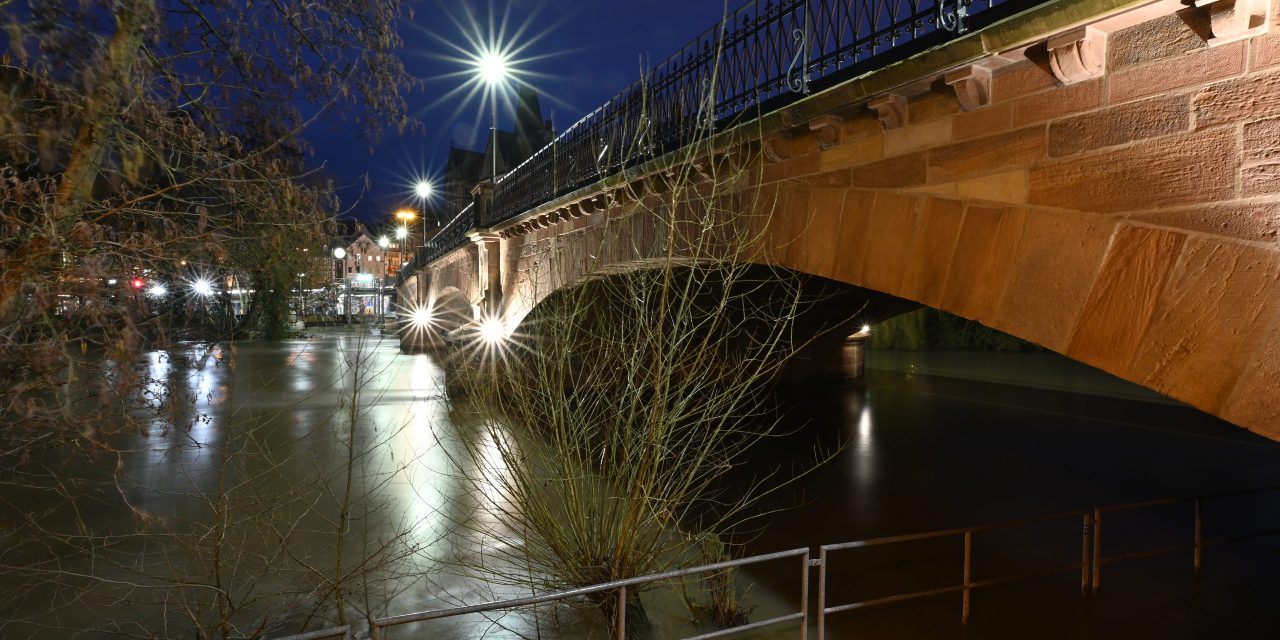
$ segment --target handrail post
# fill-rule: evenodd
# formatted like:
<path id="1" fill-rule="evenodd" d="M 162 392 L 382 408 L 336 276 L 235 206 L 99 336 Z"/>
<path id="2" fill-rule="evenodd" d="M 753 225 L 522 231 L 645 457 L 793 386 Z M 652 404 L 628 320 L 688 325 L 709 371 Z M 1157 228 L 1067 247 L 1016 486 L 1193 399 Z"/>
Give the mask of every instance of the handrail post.
<path id="1" fill-rule="evenodd" d="M 1194 502 L 1194 544 L 1193 563 L 1194 575 L 1199 576 L 1201 572 L 1203 543 L 1201 499 L 1197 498 Z"/>
<path id="2" fill-rule="evenodd" d="M 625 625 L 626 613 L 627 587 L 624 585 L 619 588 L 618 595 L 618 603 L 616 609 L 617 613 L 616 628 L 616 636 L 617 640 L 625 640 L 626 629 Z"/>
<path id="3" fill-rule="evenodd" d="M 1090 548 L 1090 540 L 1092 517 L 1090 513 L 1086 512 L 1083 516 L 1082 537 L 1081 588 L 1081 597 L 1087 597 L 1089 593 L 1090 563 L 1091 563 Z"/>
<path id="4" fill-rule="evenodd" d="M 800 605 L 801 620 L 800 625 L 800 640 L 807 640 L 809 581 L 809 573 L 810 557 L 808 552 L 800 556 L 801 566 L 801 582 Z"/>
<path id="5" fill-rule="evenodd" d="M 818 610 L 818 640 L 825 640 L 826 593 L 827 557 L 827 548 L 825 546 L 820 547 L 819 556 L 818 600 L 817 604 Z"/>
<path id="6" fill-rule="evenodd" d="M 966 530 L 964 533 L 964 553 L 962 587 L 962 625 L 967 624 L 970 616 L 971 569 L 972 559 L 972 530 Z"/>
<path id="7" fill-rule="evenodd" d="M 379 640 L 380 636 L 380 627 L 374 620 L 370 619 L 369 624 L 370 624 L 369 633 L 370 640 Z"/>
<path id="8" fill-rule="evenodd" d="M 1095 508 L 1093 515 L 1093 552 L 1091 560 L 1092 567 L 1091 572 L 1091 594 L 1096 597 L 1098 595 L 1100 586 L 1100 573 L 1102 556 L 1101 538 L 1102 520 L 1101 516 L 1102 512 L 1099 508 Z"/>

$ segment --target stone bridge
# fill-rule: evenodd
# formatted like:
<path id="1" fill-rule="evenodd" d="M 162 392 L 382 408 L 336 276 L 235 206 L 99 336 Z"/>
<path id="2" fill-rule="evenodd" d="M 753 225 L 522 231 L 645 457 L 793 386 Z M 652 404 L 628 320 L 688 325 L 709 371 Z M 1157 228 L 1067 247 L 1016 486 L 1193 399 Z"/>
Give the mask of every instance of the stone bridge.
<path id="1" fill-rule="evenodd" d="M 717 167 L 732 166 L 739 176 L 718 200 L 743 209 L 743 226 L 765 225 L 742 257 L 911 300 L 980 322 L 1127 379 L 1274 439 L 1280 439 L 1280 37 L 1280 3 L 1256 0 L 1124 2 L 1112 0 L 1079 0 L 1023 6 L 972 26 L 870 71 L 807 86 L 779 107 L 762 99 L 753 117 L 722 118 L 704 145 L 694 152 L 668 151 L 531 200 L 510 189 L 523 168 L 476 191 L 476 204 L 425 250 L 401 279 L 402 302 L 454 314 L 458 322 L 492 316 L 511 328 L 541 299 L 556 289 L 611 270 L 640 267 L 661 248 L 652 240 L 715 181 Z M 671 176 L 683 172 L 694 186 L 682 200 L 669 200 Z M 521 179 L 554 181 L 544 173 Z M 500 216 L 503 203 L 520 210 Z"/>

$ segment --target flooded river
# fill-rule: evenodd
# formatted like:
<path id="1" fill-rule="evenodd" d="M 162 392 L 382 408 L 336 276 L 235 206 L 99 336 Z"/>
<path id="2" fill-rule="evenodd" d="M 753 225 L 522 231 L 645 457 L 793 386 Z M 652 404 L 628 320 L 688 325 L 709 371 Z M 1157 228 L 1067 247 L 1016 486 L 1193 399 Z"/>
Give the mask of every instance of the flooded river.
<path id="1" fill-rule="evenodd" d="M 336 575 L 351 607 L 385 615 L 524 594 L 495 591 L 432 562 L 447 554 L 449 522 L 469 515 L 449 461 L 457 452 L 439 364 L 426 355 L 400 355 L 394 337 L 377 339 L 335 328 L 305 340 L 243 345 L 211 353 L 153 353 L 145 363 L 156 401 L 192 426 L 175 430 L 161 420 L 125 445 L 119 487 L 135 511 L 105 507 L 85 515 L 104 536 L 97 555 L 65 558 L 62 571 L 92 573 L 106 584 L 87 599 L 68 588 L 41 587 L 10 616 L 51 621 L 62 628 L 10 625 L 11 637 L 68 637 L 70 627 L 143 636 L 160 629 L 182 638 L 190 614 L 218 609 L 217 580 L 254 585 L 233 600 L 242 610 L 319 616 L 307 604 L 333 591 Z M 843 446 L 836 457 L 764 507 L 781 509 L 758 520 L 748 554 L 1012 520 L 1156 498 L 1199 495 L 1280 484 L 1280 445 L 1053 354 L 871 352 L 864 380 L 785 385 L 776 393 L 790 434 L 757 452 L 743 478 L 811 460 L 814 448 Z M 1105 565 L 1099 597 L 1081 599 L 1079 569 L 973 591 L 970 622 L 962 627 L 958 592 L 829 617 L 828 638 L 993 638 L 1248 637 L 1253 624 L 1271 623 L 1280 550 L 1277 538 L 1260 538 L 1209 549 L 1197 579 L 1188 552 Z M 959 584 L 962 577 L 962 537 L 832 553 L 827 606 Z M 1082 522 L 1070 519 L 974 535 L 973 581 L 1080 561 Z M 1191 512 L 1183 505 L 1108 519 L 1103 545 L 1108 555 L 1184 543 L 1192 536 Z M 754 620 L 799 610 L 799 562 L 790 560 L 745 570 Z M 1280 527 L 1280 496 L 1228 498 L 1205 506 L 1205 537 Z M 558 635 L 515 617 L 490 622 L 477 616 L 459 622 L 400 627 L 388 637 L 580 637 L 588 625 Z M 745 637 L 798 637 L 794 623 Z M 172 545 L 129 534 L 139 526 L 176 541 Z M 369 564 L 366 572 L 332 564 L 338 556 Z M 673 621 L 660 638 L 693 632 L 689 626 Z M 217 557 L 235 547 L 236 558 Z M 227 465 L 227 451 L 241 454 Z"/>

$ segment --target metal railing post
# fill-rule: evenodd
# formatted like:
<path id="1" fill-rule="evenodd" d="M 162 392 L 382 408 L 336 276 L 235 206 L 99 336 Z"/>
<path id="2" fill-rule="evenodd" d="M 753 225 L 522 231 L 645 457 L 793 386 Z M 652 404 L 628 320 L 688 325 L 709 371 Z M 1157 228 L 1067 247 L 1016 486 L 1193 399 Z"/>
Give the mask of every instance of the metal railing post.
<path id="1" fill-rule="evenodd" d="M 824 547 L 820 547 L 819 560 L 818 597 L 817 608 L 818 606 L 818 640 L 825 640 L 826 593 L 827 557 L 827 549 Z"/>
<path id="2" fill-rule="evenodd" d="M 801 620 L 800 623 L 800 636 L 801 640 L 807 640 L 809 581 L 809 576 L 810 556 L 807 554 L 800 556 L 801 564 L 801 582 L 800 605 Z"/>
<path id="3" fill-rule="evenodd" d="M 967 624 L 970 616 L 971 580 L 972 548 L 972 530 L 966 530 L 964 533 L 964 557 L 962 585 L 962 625 Z"/>
<path id="4" fill-rule="evenodd" d="M 616 638 L 619 640 L 625 640 L 626 630 L 625 620 L 626 614 L 627 587 L 624 585 L 619 588 L 618 595 L 616 630 Z"/>
<path id="5" fill-rule="evenodd" d="M 1082 539 L 1081 586 L 1081 597 L 1087 597 L 1089 594 L 1089 587 L 1091 555 L 1090 541 L 1092 518 L 1090 513 L 1083 514 Z"/>
<path id="6" fill-rule="evenodd" d="M 1199 576 L 1201 572 L 1203 544 L 1201 499 L 1197 498 L 1194 502 L 1194 542 L 1193 563 L 1194 575 Z"/>
<path id="7" fill-rule="evenodd" d="M 1102 525 L 1101 510 L 1095 507 L 1093 518 L 1093 552 L 1091 560 L 1091 594 L 1096 597 L 1098 595 L 1100 586 L 1100 573 L 1102 556 L 1101 539 L 1101 531 Z"/>

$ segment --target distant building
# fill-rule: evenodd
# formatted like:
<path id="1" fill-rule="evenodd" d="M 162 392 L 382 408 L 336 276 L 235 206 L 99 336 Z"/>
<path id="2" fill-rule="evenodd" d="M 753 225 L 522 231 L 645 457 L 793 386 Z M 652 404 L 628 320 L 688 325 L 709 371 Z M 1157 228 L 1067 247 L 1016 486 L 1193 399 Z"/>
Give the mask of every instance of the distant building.
<path id="1" fill-rule="evenodd" d="M 553 122 L 543 119 L 537 92 L 527 86 L 518 90 L 515 102 L 515 122 L 514 131 L 498 130 L 497 135 L 497 149 L 493 148 L 493 136 L 486 132 L 485 152 L 480 152 L 456 147 L 451 144 L 443 179 L 444 218 L 441 223 L 446 222 L 473 201 L 472 191 L 478 183 L 491 179 L 496 159 L 497 174 L 501 176 L 523 162 L 554 139 Z"/>

